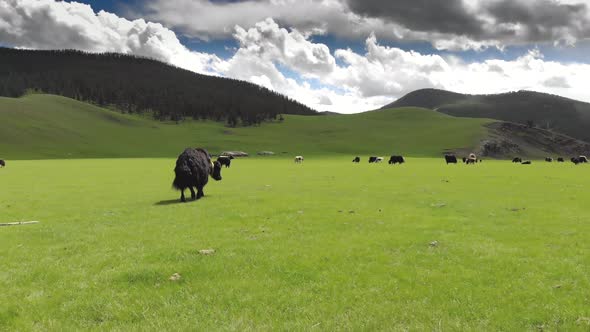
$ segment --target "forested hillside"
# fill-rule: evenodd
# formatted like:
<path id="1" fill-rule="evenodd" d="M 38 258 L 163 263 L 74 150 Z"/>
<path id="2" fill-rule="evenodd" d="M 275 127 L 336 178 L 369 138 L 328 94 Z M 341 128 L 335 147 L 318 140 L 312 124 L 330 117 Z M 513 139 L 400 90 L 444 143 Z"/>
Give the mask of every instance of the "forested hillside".
<path id="1" fill-rule="evenodd" d="M 127 113 L 149 113 L 158 119 L 182 120 L 187 117 L 227 122 L 230 126 L 243 125 L 255 125 L 267 120 L 278 118 L 280 114 L 315 115 L 315 111 L 306 106 L 270 90 L 247 82 L 231 79 L 201 75 L 149 59 L 119 54 L 91 54 L 72 50 L 56 51 L 40 51 L 0 48 L 0 96 L 11 97 L 18 97 L 32 89 L 52 94 L 60 95 L 102 106 L 114 106 L 117 110 Z"/>

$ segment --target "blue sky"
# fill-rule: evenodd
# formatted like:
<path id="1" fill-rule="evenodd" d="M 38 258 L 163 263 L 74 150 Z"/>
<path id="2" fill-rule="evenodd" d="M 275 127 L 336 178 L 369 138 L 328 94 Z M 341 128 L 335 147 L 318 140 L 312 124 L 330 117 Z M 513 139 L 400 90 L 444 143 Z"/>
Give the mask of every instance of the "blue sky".
<path id="1" fill-rule="evenodd" d="M 448 0 L 441 2 L 426 0 L 244 0 L 239 1 L 189 0 L 135 0 L 131 1 L 97 0 L 68 1 L 38 0 L 34 4 L 17 0 L 0 0 L 0 5 L 7 10 L 0 11 L 0 45 L 44 49 L 74 48 L 92 52 L 118 52 L 150 57 L 199 73 L 242 79 L 264 86 L 289 96 L 319 110 L 351 113 L 374 109 L 419 88 L 440 88 L 466 93 L 495 93 L 524 89 L 553 93 L 590 102 L 590 93 L 586 88 L 586 79 L 590 74 L 590 12 L 586 0 Z"/>

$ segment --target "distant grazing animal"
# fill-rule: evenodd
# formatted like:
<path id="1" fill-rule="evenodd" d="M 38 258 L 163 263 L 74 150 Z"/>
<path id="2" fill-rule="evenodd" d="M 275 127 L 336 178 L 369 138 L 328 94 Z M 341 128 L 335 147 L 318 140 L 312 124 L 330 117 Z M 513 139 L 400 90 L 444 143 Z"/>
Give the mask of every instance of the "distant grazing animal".
<path id="1" fill-rule="evenodd" d="M 467 162 L 467 158 L 465 157 L 462 158 L 463 163 L 466 163 Z"/>
<path id="2" fill-rule="evenodd" d="M 370 156 L 368 162 L 370 163 L 374 163 L 376 162 L 378 157 L 374 156 Z"/>
<path id="3" fill-rule="evenodd" d="M 219 156 L 217 159 L 217 160 L 221 165 L 226 167 L 226 168 L 230 167 L 231 163 L 231 159 L 233 159 L 233 157 L 231 156 Z"/>
<path id="4" fill-rule="evenodd" d="M 573 157 L 570 159 L 572 163 L 576 164 L 576 165 L 580 163 L 580 162 L 579 158 Z"/>
<path id="5" fill-rule="evenodd" d="M 6 166 L 6 162 L 4 160 L 0 160 L 0 167 L 5 167 Z"/>
<path id="6" fill-rule="evenodd" d="M 522 161 L 522 159 L 518 157 L 515 158 L 511 161 L 514 163 L 521 163 Z"/>
<path id="7" fill-rule="evenodd" d="M 524 161 L 520 163 L 523 165 L 529 165 L 533 163 L 530 161 Z"/>
<path id="8" fill-rule="evenodd" d="M 176 166 L 174 170 L 175 174 L 175 178 L 173 182 L 173 187 L 181 191 L 181 201 L 186 202 L 184 191 L 186 188 L 190 189 L 192 199 L 198 199 L 204 196 L 203 188 L 208 182 L 209 176 L 218 181 L 222 179 L 221 174 L 221 164 L 217 161 L 213 162 L 209 154 L 205 149 L 197 148 L 187 148 L 179 156 L 176 162 Z M 197 189 L 196 196 L 193 188 Z"/>
<path id="9" fill-rule="evenodd" d="M 549 157 L 546 157 L 545 160 L 547 162 L 553 162 L 553 158 Z"/>
<path id="10" fill-rule="evenodd" d="M 297 163 L 302 163 L 304 160 L 303 156 L 296 156 L 294 160 L 296 164 Z"/>
<path id="11" fill-rule="evenodd" d="M 581 164 L 582 163 L 588 163 L 588 158 L 585 156 L 582 155 L 578 157 L 578 158 Z"/>
<path id="12" fill-rule="evenodd" d="M 403 157 L 404 156 L 398 155 L 392 155 L 390 158 L 388 163 L 391 164 L 403 164 L 405 161 Z"/>
<path id="13" fill-rule="evenodd" d="M 564 158 L 560 157 L 557 159 L 557 162 L 564 162 Z"/>
<path id="14" fill-rule="evenodd" d="M 467 159 L 465 163 L 468 164 L 473 164 L 477 163 L 478 160 L 475 154 L 473 153 L 471 153 Z"/>
<path id="15" fill-rule="evenodd" d="M 360 161 L 360 156 L 359 158 L 358 156 L 354 158 L 352 162 L 355 163 L 359 163 Z"/>
<path id="16" fill-rule="evenodd" d="M 385 159 L 382 157 L 377 157 L 377 160 L 376 158 L 375 163 L 379 163 L 383 161 Z"/>
<path id="17" fill-rule="evenodd" d="M 456 164 L 457 164 L 457 160 L 456 156 L 451 154 L 452 155 L 446 155 L 444 156 L 446 163 L 447 164 L 451 164 L 449 163 Z"/>

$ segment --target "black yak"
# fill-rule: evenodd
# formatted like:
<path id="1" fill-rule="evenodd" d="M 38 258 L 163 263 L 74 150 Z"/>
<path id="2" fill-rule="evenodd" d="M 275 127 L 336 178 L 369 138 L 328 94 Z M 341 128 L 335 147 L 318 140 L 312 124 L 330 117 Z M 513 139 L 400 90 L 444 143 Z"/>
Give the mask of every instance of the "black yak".
<path id="1" fill-rule="evenodd" d="M 451 154 L 452 155 L 445 155 L 444 157 L 447 165 L 448 164 L 450 163 L 457 164 L 457 160 L 456 156 Z"/>
<path id="2" fill-rule="evenodd" d="M 564 158 L 560 157 L 557 159 L 557 162 L 561 162 L 561 163 L 565 161 Z"/>
<path id="3" fill-rule="evenodd" d="M 5 167 L 6 166 L 6 162 L 4 160 L 0 160 L 0 167 Z"/>
<path id="4" fill-rule="evenodd" d="M 522 161 L 522 159 L 518 157 L 516 157 L 511 161 L 514 163 L 521 163 Z"/>
<path id="5" fill-rule="evenodd" d="M 360 161 L 360 156 L 359 158 L 358 156 L 354 158 L 352 162 L 355 163 L 359 163 Z"/>
<path id="6" fill-rule="evenodd" d="M 398 155 L 392 155 L 389 160 L 388 163 L 391 164 L 403 164 L 405 161 L 403 157 L 404 156 Z"/>
<path id="7" fill-rule="evenodd" d="M 176 162 L 176 166 L 174 170 L 175 174 L 175 178 L 173 182 L 173 187 L 181 191 L 181 201 L 186 202 L 184 191 L 186 188 L 190 189 L 192 199 L 199 199 L 204 196 L 203 188 L 208 182 L 209 175 L 217 181 L 222 180 L 221 173 L 221 164 L 217 161 L 213 162 L 210 155 L 205 149 L 197 148 L 187 148 L 179 156 Z M 196 196 L 193 188 L 197 189 Z"/>
<path id="8" fill-rule="evenodd" d="M 466 163 L 467 161 L 467 157 L 463 157 L 462 160 L 463 163 Z"/>
<path id="9" fill-rule="evenodd" d="M 549 157 L 546 157 L 545 160 L 547 162 L 553 162 L 553 158 Z"/>
<path id="10" fill-rule="evenodd" d="M 580 159 L 575 157 L 573 157 L 570 159 L 572 163 L 576 164 L 576 165 L 580 163 Z"/>
<path id="11" fill-rule="evenodd" d="M 370 163 L 374 163 L 376 162 L 378 157 L 374 156 L 370 156 L 368 162 Z"/>
<path id="12" fill-rule="evenodd" d="M 226 167 L 226 168 L 230 167 L 231 163 L 231 159 L 233 159 L 233 157 L 232 156 L 228 156 L 222 155 L 217 158 L 217 160 L 221 165 Z"/>

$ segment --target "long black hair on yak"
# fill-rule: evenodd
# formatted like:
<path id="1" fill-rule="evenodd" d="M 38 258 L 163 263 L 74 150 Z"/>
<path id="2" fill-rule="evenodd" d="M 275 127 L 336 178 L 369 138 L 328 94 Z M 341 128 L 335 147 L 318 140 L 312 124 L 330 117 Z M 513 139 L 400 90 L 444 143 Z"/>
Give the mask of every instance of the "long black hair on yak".
<path id="1" fill-rule="evenodd" d="M 181 201 L 185 202 L 184 190 L 188 188 L 191 192 L 191 198 L 198 199 L 204 196 L 203 188 L 208 182 L 209 175 L 218 181 L 222 179 L 221 174 L 221 165 L 218 161 L 212 162 L 211 157 L 205 149 L 199 148 L 186 148 L 179 156 L 176 162 L 176 166 L 174 170 L 175 174 L 175 178 L 173 182 L 173 187 L 181 191 Z M 193 188 L 197 189 L 196 196 Z"/>

